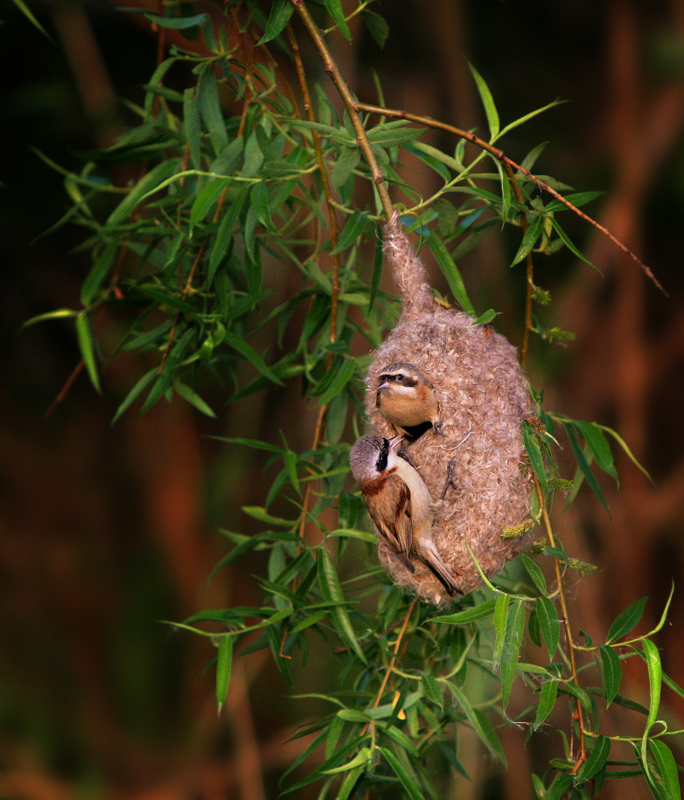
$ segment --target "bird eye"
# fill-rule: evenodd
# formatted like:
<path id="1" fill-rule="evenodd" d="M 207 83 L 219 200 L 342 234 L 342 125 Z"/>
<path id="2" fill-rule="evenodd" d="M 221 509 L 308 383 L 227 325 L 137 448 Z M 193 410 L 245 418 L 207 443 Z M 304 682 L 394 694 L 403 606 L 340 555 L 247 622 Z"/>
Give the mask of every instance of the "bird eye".
<path id="1" fill-rule="evenodd" d="M 401 373 L 396 374 L 396 378 L 397 382 L 401 383 L 405 380 L 405 376 Z"/>

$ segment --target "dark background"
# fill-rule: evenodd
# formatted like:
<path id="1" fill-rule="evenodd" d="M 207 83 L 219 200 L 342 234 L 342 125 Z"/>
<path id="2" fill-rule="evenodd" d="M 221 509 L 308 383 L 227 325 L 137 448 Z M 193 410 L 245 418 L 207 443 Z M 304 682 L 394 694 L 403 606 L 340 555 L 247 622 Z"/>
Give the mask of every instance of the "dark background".
<path id="1" fill-rule="evenodd" d="M 54 403 L 80 359 L 71 323 L 49 322 L 22 329 L 25 319 L 56 308 L 78 308 L 79 284 L 90 264 L 77 249 L 84 232 L 69 226 L 37 239 L 70 208 L 61 176 L 36 155 L 35 148 L 66 169 L 79 167 L 78 151 L 109 144 L 132 118 L 119 97 L 139 102 L 157 59 L 157 37 L 132 17 L 104 3 L 31 2 L 32 10 L 54 39 L 51 43 L 5 0 L 0 28 L 2 161 L 0 199 L 0 332 L 0 798 L 275 798 L 277 775 L 308 740 L 286 744 L 303 712 L 266 658 L 256 654 L 237 665 L 225 712 L 217 719 L 211 672 L 202 673 L 214 650 L 206 639 L 170 632 L 161 620 L 178 620 L 202 608 L 260 602 L 252 575 L 264 567 L 256 554 L 208 584 L 208 576 L 229 545 L 215 529 L 250 530 L 240 506 L 261 501 L 263 479 L 253 454 L 223 448 L 207 434 L 275 437 L 286 425 L 293 449 L 307 449 L 316 412 L 302 408 L 296 391 L 229 406 L 219 388 L 211 399 L 220 417 L 209 421 L 180 402 L 161 403 L 141 419 L 129 412 L 112 428 L 110 419 L 141 371 L 134 355 L 121 355 L 104 369 L 101 397 L 81 373 L 61 401 Z M 683 529 L 684 525 L 684 335 L 682 254 L 684 247 L 684 1 L 568 0 L 506 3 L 495 0 L 383 1 L 375 6 L 390 21 L 390 40 L 382 53 L 362 34 L 352 44 L 332 38 L 340 65 L 361 98 L 375 103 L 371 68 L 380 74 L 388 104 L 486 134 L 485 118 L 466 64 L 468 58 L 488 82 L 504 124 L 557 98 L 569 101 L 517 130 L 500 144 L 515 161 L 543 140 L 551 142 L 535 168 L 581 190 L 602 189 L 606 194 L 585 209 L 648 263 L 670 296 L 660 294 L 632 260 L 592 227 L 566 212 L 564 227 L 597 267 L 596 271 L 565 252 L 537 262 L 537 282 L 555 297 L 547 318 L 578 335 L 567 349 L 534 344 L 528 369 L 548 408 L 615 427 L 654 478 L 654 485 L 620 455 L 621 490 L 602 480 L 612 519 L 588 493 L 555 523 L 568 551 L 599 566 L 599 572 L 581 581 L 569 577 L 574 627 L 600 639 L 616 615 L 639 597 L 650 596 L 641 630 L 654 626 L 674 579 L 677 588 L 668 624 L 657 638 L 666 672 L 684 683 Z M 521 334 L 521 274 L 507 267 L 518 243 L 496 233 L 460 264 L 476 306 L 500 309 L 497 326 L 518 346 Z M 491 783 L 490 765 L 475 755 L 467 762 L 474 781 L 458 783 L 452 797 L 532 797 L 528 776 L 559 743 L 538 738 L 525 748 L 523 732 L 505 732 L 511 770 L 502 783 Z M 646 797 L 646 784 L 620 782 L 603 788 L 601 797 Z M 325 691 L 326 655 L 301 678 L 308 691 Z M 630 693 L 647 703 L 645 678 L 636 668 L 625 675 Z M 672 728 L 684 728 L 682 700 L 666 692 Z M 416 185 L 429 191 L 432 176 L 415 174 Z M 615 712 L 615 730 L 627 723 Z"/>

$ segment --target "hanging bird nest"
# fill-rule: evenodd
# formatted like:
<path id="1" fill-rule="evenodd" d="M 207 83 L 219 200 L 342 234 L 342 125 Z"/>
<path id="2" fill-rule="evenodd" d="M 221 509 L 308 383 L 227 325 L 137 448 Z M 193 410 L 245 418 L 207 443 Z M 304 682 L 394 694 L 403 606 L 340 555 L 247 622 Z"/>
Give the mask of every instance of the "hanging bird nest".
<path id="1" fill-rule="evenodd" d="M 385 228 L 385 251 L 401 293 L 403 304 L 401 319 L 375 353 L 366 378 L 366 410 L 372 431 L 388 439 L 396 433 L 375 405 L 380 376 L 389 365 L 404 361 L 414 365 L 431 382 L 439 402 L 440 430 L 430 427 L 414 441 L 407 440 L 408 457 L 427 485 L 436 508 L 432 538 L 464 595 L 481 584 L 481 577 L 468 547 L 486 575 L 492 576 L 525 547 L 531 534 L 509 537 L 506 533 L 529 520 L 529 500 L 533 486 L 521 435 L 522 422 L 533 415 L 532 401 L 513 346 L 502 336 L 486 326 L 476 324 L 468 314 L 439 306 L 434 299 L 423 264 L 416 256 L 395 215 Z M 379 558 L 396 583 L 437 605 L 450 599 L 443 585 L 418 558 L 413 573 L 380 541 Z"/>

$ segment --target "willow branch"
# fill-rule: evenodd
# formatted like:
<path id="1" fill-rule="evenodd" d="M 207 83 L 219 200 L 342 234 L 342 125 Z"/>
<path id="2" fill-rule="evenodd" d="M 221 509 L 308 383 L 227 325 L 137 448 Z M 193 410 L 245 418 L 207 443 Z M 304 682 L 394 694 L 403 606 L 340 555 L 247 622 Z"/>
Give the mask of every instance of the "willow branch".
<path id="1" fill-rule="evenodd" d="M 325 72 L 330 76 L 343 102 L 348 113 L 357 137 L 357 143 L 363 153 L 370 170 L 373 181 L 377 189 L 386 219 L 390 220 L 394 211 L 385 180 L 374 153 L 369 139 L 358 111 L 360 104 L 353 96 L 349 87 L 336 64 L 332 58 L 323 38 L 323 34 L 312 19 L 307 8 L 302 0 L 291 0 L 292 4 L 302 20 L 323 62 Z"/>
<path id="2" fill-rule="evenodd" d="M 545 191 L 606 236 L 621 250 L 635 261 L 654 284 L 665 296 L 670 297 L 649 267 L 642 262 L 630 249 L 619 240 L 606 228 L 583 212 L 559 193 L 542 180 L 506 156 L 503 151 L 470 132 L 428 117 L 417 115 L 401 110 L 394 110 L 362 103 L 356 103 L 356 109 L 400 119 L 404 119 L 434 128 L 446 131 L 466 140 L 487 152 L 504 165 L 508 166 L 524 175 L 541 189 Z"/>
<path id="3" fill-rule="evenodd" d="M 559 601 L 567 638 L 572 681 L 577 683 L 577 668 L 575 652 L 576 646 L 573 637 L 568 612 L 560 563 L 558 559 L 554 557 L 554 562 Z M 546 534 L 551 547 L 556 547 L 557 545 L 539 480 L 536 474 L 533 474 L 536 491 L 540 506 Z M 579 738 L 580 752 L 572 772 L 575 773 L 586 759 L 585 739 L 584 732 L 585 727 L 583 710 L 579 698 L 575 698 L 576 711 L 579 728 Z"/>

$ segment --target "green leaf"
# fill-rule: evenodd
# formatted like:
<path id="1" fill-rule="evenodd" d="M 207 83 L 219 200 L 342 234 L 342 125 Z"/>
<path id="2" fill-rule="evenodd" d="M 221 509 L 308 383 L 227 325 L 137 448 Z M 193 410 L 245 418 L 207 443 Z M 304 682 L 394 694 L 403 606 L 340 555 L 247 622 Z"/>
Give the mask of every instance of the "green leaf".
<path id="1" fill-rule="evenodd" d="M 646 731 L 644 735 L 646 736 L 649 729 L 656 721 L 660 705 L 660 701 L 662 684 L 662 668 L 660 656 L 657 646 L 650 639 L 646 638 L 641 641 L 648 670 L 649 682 L 649 693 L 650 699 L 649 708 L 649 712 L 646 724 Z"/>
<path id="2" fill-rule="evenodd" d="M 262 45 L 275 38 L 282 32 L 290 18 L 294 10 L 294 5 L 288 0 L 274 0 L 266 25 L 265 32 L 257 44 Z"/>
<path id="3" fill-rule="evenodd" d="M 173 386 L 178 395 L 179 395 L 199 411 L 203 414 L 212 418 L 216 418 L 216 415 L 206 402 L 193 390 L 185 384 L 184 384 L 179 380 L 175 380 Z"/>
<path id="4" fill-rule="evenodd" d="M 493 655 L 493 663 L 495 671 L 499 669 L 506 637 L 508 618 L 510 603 L 510 596 L 505 593 L 496 598 L 494 614 L 495 632 L 495 645 Z"/>
<path id="5" fill-rule="evenodd" d="M 343 147 L 333 165 L 330 179 L 332 188 L 337 190 L 343 185 L 358 165 L 360 160 L 360 153 L 358 147 Z"/>
<path id="6" fill-rule="evenodd" d="M 590 449 L 598 466 L 613 477 L 619 485 L 618 475 L 615 468 L 613 456 L 607 440 L 603 432 L 599 426 L 593 423 L 584 421 L 576 421 L 575 425 L 579 430 Z"/>
<path id="7" fill-rule="evenodd" d="M 355 244 L 368 225 L 369 221 L 367 215 L 356 209 L 348 219 L 340 236 L 336 247 L 331 253 L 333 254 L 342 252 Z"/>
<path id="8" fill-rule="evenodd" d="M 76 318 L 75 325 L 78 343 L 82 358 L 92 384 L 99 394 L 101 390 L 96 362 L 95 347 L 90 321 L 86 311 L 81 311 Z"/>
<path id="9" fill-rule="evenodd" d="M 601 660 L 605 698 L 607 708 L 611 704 L 617 695 L 621 684 L 622 674 L 620 658 L 613 648 L 607 645 L 599 646 L 599 652 Z"/>
<path id="10" fill-rule="evenodd" d="M 198 26 L 205 22 L 208 18 L 208 13 L 202 13 L 188 17 L 174 16 L 167 17 L 149 13 L 145 13 L 145 17 L 154 24 L 164 28 L 180 30 Z"/>
<path id="11" fill-rule="evenodd" d="M 389 33 L 389 26 L 385 19 L 379 14 L 367 8 L 361 11 L 362 19 L 372 37 L 382 50 L 388 37 Z"/>
<path id="12" fill-rule="evenodd" d="M 413 800 L 424 800 L 424 794 L 395 755 L 388 749 L 383 746 L 378 748 L 392 769 L 409 796 Z"/>
<path id="13" fill-rule="evenodd" d="M 412 141 L 418 138 L 425 132 L 425 128 L 408 127 L 406 121 L 402 120 L 395 121 L 376 126 L 368 132 L 368 137 L 370 142 L 374 146 L 387 148 Z"/>
<path id="14" fill-rule="evenodd" d="M 50 40 L 53 41 L 52 38 L 43 27 L 23 0 L 11 0 L 14 4 L 31 23 Z"/>
<path id="15" fill-rule="evenodd" d="M 364 664 L 368 663 L 353 628 L 346 606 L 344 605 L 345 599 L 332 559 L 324 549 L 319 549 L 318 554 L 318 575 L 322 593 L 327 602 L 341 603 L 331 608 L 331 615 L 337 632 L 343 640 Z"/>
<path id="16" fill-rule="evenodd" d="M 356 361 L 350 357 L 345 360 L 340 369 L 337 370 L 332 381 L 327 386 L 324 392 L 318 399 L 316 405 L 321 406 L 326 404 L 341 393 L 345 386 L 352 380 L 356 373 Z"/>
<path id="17" fill-rule="evenodd" d="M 673 754 L 669 747 L 660 739 L 650 739 L 649 745 L 655 758 L 660 775 L 667 800 L 681 800 L 681 791 L 679 779 L 678 768 Z"/>
<path id="18" fill-rule="evenodd" d="M 81 287 L 80 299 L 84 306 L 89 306 L 97 293 L 119 250 L 120 244 L 115 238 L 107 243 L 105 248 L 96 260 Z"/>
<path id="19" fill-rule="evenodd" d="M 433 232 L 430 233 L 426 240 L 446 278 L 450 288 L 455 298 L 460 305 L 464 312 L 473 317 L 477 316 L 476 312 L 469 299 L 459 270 L 441 239 Z"/>
<path id="20" fill-rule="evenodd" d="M 330 15 L 342 34 L 351 42 L 352 38 L 347 24 L 342 6 L 341 0 L 324 0 L 327 9 Z"/>
<path id="21" fill-rule="evenodd" d="M 465 625 L 485 618 L 494 614 L 497 599 L 495 598 L 476 605 L 472 607 L 456 613 L 433 617 L 430 618 L 429 622 L 443 623 L 457 625 Z"/>
<path id="22" fill-rule="evenodd" d="M 265 362 L 261 355 L 238 334 L 226 329 L 224 337 L 225 342 L 231 347 L 239 353 L 259 371 L 263 375 L 272 382 L 283 387 L 284 383 L 280 378 Z"/>
<path id="23" fill-rule="evenodd" d="M 560 635 L 560 622 L 554 605 L 548 597 L 543 596 L 536 599 L 535 604 L 540 629 L 549 654 L 550 659 L 554 658 L 559 643 Z"/>
<path id="24" fill-rule="evenodd" d="M 470 70 L 475 80 L 485 111 L 488 123 L 490 134 L 490 142 L 492 142 L 498 137 L 500 128 L 499 116 L 492 96 L 484 80 L 472 64 L 469 64 Z"/>
<path id="25" fill-rule="evenodd" d="M 216 156 L 228 145 L 228 138 L 219 100 L 217 84 L 211 67 L 207 67 L 203 72 L 198 82 L 197 97 L 199 113 L 208 131 Z"/>
<path id="26" fill-rule="evenodd" d="M 473 707 L 463 691 L 453 683 L 449 682 L 448 687 L 472 726 L 477 735 L 480 740 L 494 757 L 498 759 L 502 765 L 506 766 L 506 758 L 498 738 L 495 731 L 483 714 Z"/>
<path id="27" fill-rule="evenodd" d="M 463 164 L 454 158 L 446 154 L 441 150 L 426 143 L 417 141 L 412 143 L 412 148 L 419 151 L 445 165 L 458 174 L 464 170 Z"/>
<path id="28" fill-rule="evenodd" d="M 643 614 L 644 608 L 648 598 L 644 597 L 636 601 L 627 609 L 620 614 L 615 620 L 610 627 L 606 641 L 606 644 L 610 644 L 630 632 L 639 622 Z"/>
<path id="29" fill-rule="evenodd" d="M 527 257 L 544 231 L 545 217 L 541 216 L 537 216 L 532 221 L 524 235 L 518 250 L 510 266 L 513 267 Z"/>
<path id="30" fill-rule="evenodd" d="M 536 728 L 543 724 L 553 709 L 557 698 L 558 681 L 554 680 L 548 680 L 541 686 L 540 697 L 535 717 L 534 727 Z"/>
<path id="31" fill-rule="evenodd" d="M 501 660 L 501 682 L 502 702 L 505 710 L 507 706 L 510 695 L 512 684 L 516 674 L 520 649 L 524 632 L 525 618 L 525 604 L 521 601 L 514 601 L 509 612 L 507 630 Z"/>
<path id="32" fill-rule="evenodd" d="M 196 92 L 191 88 L 187 88 L 184 93 L 183 116 L 183 124 L 185 135 L 189 148 L 191 163 L 195 169 L 201 169 L 201 154 L 202 150 L 201 141 L 201 126 Z"/>
<path id="33" fill-rule="evenodd" d="M 529 423 L 525 421 L 522 427 L 522 435 L 525 448 L 533 468 L 541 486 L 542 496 L 545 497 L 547 492 L 547 479 L 545 466 L 538 439 L 533 429 Z"/>
<path id="34" fill-rule="evenodd" d="M 107 227 L 112 227 L 126 220 L 141 200 L 151 193 L 165 181 L 178 171 L 180 161 L 176 157 L 164 161 L 157 165 L 138 182 L 114 211 L 110 215 L 107 221 Z"/>
<path id="35" fill-rule="evenodd" d="M 524 553 L 522 555 L 522 561 L 524 566 L 538 591 L 543 595 L 547 595 L 547 587 L 544 575 L 541 569 L 534 560 Z"/>
<path id="36" fill-rule="evenodd" d="M 214 242 L 209 255 L 208 278 L 208 284 L 212 283 L 218 266 L 225 255 L 232 239 L 234 225 L 244 205 L 250 190 L 250 185 L 248 184 L 241 188 L 235 197 L 228 205 L 221 218 Z"/>
<path id="37" fill-rule="evenodd" d="M 233 656 L 233 637 L 230 635 L 222 635 L 218 648 L 216 675 L 216 697 L 219 714 L 221 710 L 227 693 L 231 673 Z"/>
<path id="38" fill-rule="evenodd" d="M 562 100 L 556 100 L 519 118 L 505 126 L 499 133 L 499 138 L 519 126 L 524 124 L 530 120 L 548 110 L 566 102 Z M 525 168 L 530 170 L 531 166 Z"/>
<path id="39" fill-rule="evenodd" d="M 601 770 L 605 767 L 609 757 L 611 749 L 611 742 L 609 738 L 603 735 L 598 735 L 590 755 L 581 768 L 576 779 L 579 782 L 590 780 Z"/>
<path id="40" fill-rule="evenodd" d="M 577 247 L 573 243 L 554 217 L 547 218 L 550 220 L 554 228 L 563 242 L 574 255 L 589 265 L 594 267 L 591 261 L 585 257 Z"/>
<path id="41" fill-rule="evenodd" d="M 601 503 L 610 516 L 610 512 L 609 508 L 593 473 L 580 446 L 572 423 L 564 422 L 563 425 L 566 431 L 573 454 L 577 462 L 579 469 Z"/>
<path id="42" fill-rule="evenodd" d="M 192 237 L 193 229 L 199 222 L 203 221 L 207 213 L 213 206 L 221 194 L 226 188 L 229 182 L 229 178 L 221 178 L 211 182 L 198 193 L 193 203 L 190 214 L 189 221 L 189 236 Z"/>
<path id="43" fill-rule="evenodd" d="M 133 403 L 142 392 L 155 378 L 157 374 L 158 367 L 155 365 L 139 379 L 118 408 L 112 420 L 111 424 L 113 425 Z"/>

